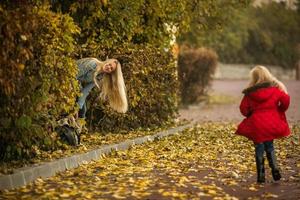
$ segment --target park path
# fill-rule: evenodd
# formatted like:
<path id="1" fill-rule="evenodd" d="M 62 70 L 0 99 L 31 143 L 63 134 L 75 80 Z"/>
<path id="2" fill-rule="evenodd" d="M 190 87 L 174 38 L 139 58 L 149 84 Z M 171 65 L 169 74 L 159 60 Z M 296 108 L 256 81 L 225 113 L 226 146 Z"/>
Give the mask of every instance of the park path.
<path id="1" fill-rule="evenodd" d="M 239 107 L 240 100 L 242 99 L 242 95 L 241 91 L 246 87 L 248 80 L 215 80 L 212 84 L 211 90 L 210 92 L 212 96 L 216 96 L 222 101 L 222 98 L 226 100 L 223 102 L 219 102 L 215 104 L 207 105 L 201 104 L 189 106 L 188 108 L 183 108 L 179 110 L 180 119 L 186 119 L 195 121 L 200 122 L 210 121 L 221 122 L 238 122 L 242 120 L 242 115 L 240 114 Z M 287 87 L 291 100 L 290 108 L 287 112 L 287 118 L 289 122 L 294 123 L 300 122 L 300 81 L 290 80 L 282 81 Z"/>
<path id="2" fill-rule="evenodd" d="M 247 85 L 248 81 L 246 80 L 214 80 L 211 87 L 210 94 L 213 97 L 217 96 L 219 99 L 216 103 L 200 104 L 192 105 L 186 108 L 179 109 L 180 119 L 185 119 L 201 123 L 206 122 L 220 122 L 224 123 L 229 122 L 234 123 L 236 126 L 243 118 L 239 110 L 239 104 L 243 96 L 241 92 Z M 288 92 L 291 98 L 291 103 L 289 109 L 286 114 L 290 125 L 300 125 L 300 81 L 292 80 L 286 80 L 282 82 L 287 86 Z M 278 191 L 290 191 L 291 196 L 282 194 L 278 196 L 273 196 L 274 199 L 300 199 L 300 183 L 290 185 L 287 189 L 285 183 L 277 183 L 275 184 L 267 184 L 258 191 L 263 191 L 267 192 Z M 283 167 L 294 172 L 299 172 L 300 165 L 294 165 L 299 162 L 299 157 L 300 151 L 295 156 L 288 156 L 286 160 L 284 161 L 287 166 Z M 244 199 L 251 198 L 251 194 L 240 191 L 238 194 L 239 198 Z M 299 143 L 299 128 L 294 133 Z M 285 151 L 285 149 L 277 149 L 277 154 Z M 286 173 L 285 176 L 288 177 L 290 173 Z M 294 148 L 292 146 L 287 146 L 287 148 Z M 256 179 L 252 177 L 252 182 Z M 251 193 L 255 196 L 258 194 Z M 258 199 L 265 197 L 261 196 Z M 267 197 L 272 199 L 272 196 Z"/>
<path id="3" fill-rule="evenodd" d="M 234 135 L 235 125 L 226 123 L 204 123 L 185 130 L 183 133 L 163 138 L 159 140 L 132 147 L 130 150 L 114 152 L 112 154 L 90 164 L 84 165 L 72 170 L 67 171 L 45 180 L 38 180 L 33 183 L 15 190 L 0 192 L 0 199 L 129 199 L 138 199 L 157 200 L 180 199 L 194 200 L 205 199 L 227 200 L 248 199 L 270 199 L 293 200 L 300 198 L 300 182 L 299 169 L 300 163 L 299 146 L 294 148 L 286 148 L 291 145 L 286 139 L 278 143 L 280 167 L 284 170 L 283 178 L 280 182 L 276 183 L 271 180 L 269 169 L 267 167 L 267 183 L 262 185 L 255 184 L 255 165 L 252 146 L 245 138 Z M 290 162 L 290 157 L 295 157 L 294 162 Z"/>

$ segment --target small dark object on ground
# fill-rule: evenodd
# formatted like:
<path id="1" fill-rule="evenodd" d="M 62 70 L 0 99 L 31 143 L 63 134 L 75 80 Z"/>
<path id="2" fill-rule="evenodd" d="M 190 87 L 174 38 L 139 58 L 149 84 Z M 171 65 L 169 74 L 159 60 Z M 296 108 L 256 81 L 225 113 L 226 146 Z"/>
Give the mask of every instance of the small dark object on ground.
<path id="1" fill-rule="evenodd" d="M 59 134 L 62 140 L 62 141 L 66 142 L 71 145 L 76 146 L 80 144 L 80 133 L 79 133 L 75 130 L 76 129 L 67 125 L 62 125 L 64 126 L 57 127 L 56 130 Z"/>
<path id="2" fill-rule="evenodd" d="M 87 132 L 87 130 L 84 125 L 85 125 L 85 121 L 83 122 L 78 119 L 76 119 L 72 116 L 67 116 L 58 121 L 58 124 L 56 128 L 55 129 L 56 131 L 59 135 L 62 140 L 70 145 L 76 146 L 80 144 L 80 136 L 83 132 Z"/>

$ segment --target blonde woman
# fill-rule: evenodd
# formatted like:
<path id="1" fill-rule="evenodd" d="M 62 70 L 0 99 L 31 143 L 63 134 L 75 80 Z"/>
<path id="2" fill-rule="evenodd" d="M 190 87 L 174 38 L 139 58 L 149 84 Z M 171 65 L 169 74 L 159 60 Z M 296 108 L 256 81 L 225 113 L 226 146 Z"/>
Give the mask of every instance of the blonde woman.
<path id="1" fill-rule="evenodd" d="M 78 98 L 77 102 L 80 109 L 78 114 L 80 118 L 85 118 L 86 110 L 86 99 L 92 89 L 96 86 L 100 91 L 100 96 L 103 101 L 108 101 L 111 108 L 116 111 L 120 113 L 124 113 L 128 110 L 128 106 L 126 94 L 126 90 L 122 73 L 121 66 L 119 61 L 115 59 L 108 59 L 104 61 L 101 61 L 95 58 L 83 58 L 76 61 L 79 71 L 77 77 L 78 82 L 79 80 L 82 95 Z"/>
<path id="2" fill-rule="evenodd" d="M 248 87 L 243 90 L 244 96 L 240 105 L 240 112 L 246 117 L 239 125 L 236 134 L 244 136 L 253 141 L 255 146 L 255 154 L 257 173 L 257 183 L 265 183 L 264 152 L 265 151 L 272 173 L 273 179 L 276 181 L 281 179 L 281 175 L 277 163 L 273 144 L 273 140 L 279 138 L 290 135 L 290 130 L 286 119 L 285 112 L 289 108 L 290 98 L 287 92 L 287 90 L 283 83 L 276 79 L 265 66 L 255 66 L 250 73 L 250 81 Z"/>

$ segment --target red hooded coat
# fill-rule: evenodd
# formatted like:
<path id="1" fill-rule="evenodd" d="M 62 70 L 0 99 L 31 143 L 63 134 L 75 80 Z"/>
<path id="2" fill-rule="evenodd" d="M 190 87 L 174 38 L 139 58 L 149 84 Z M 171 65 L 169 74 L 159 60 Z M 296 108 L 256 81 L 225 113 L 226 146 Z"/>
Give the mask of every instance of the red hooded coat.
<path id="1" fill-rule="evenodd" d="M 240 112 L 246 117 L 239 125 L 236 134 L 245 136 L 256 143 L 259 143 L 287 136 L 291 133 L 286 119 L 285 112 L 289 108 L 290 99 L 289 95 L 268 83 L 262 83 L 244 90 L 243 93 L 245 94 L 240 105 Z"/>

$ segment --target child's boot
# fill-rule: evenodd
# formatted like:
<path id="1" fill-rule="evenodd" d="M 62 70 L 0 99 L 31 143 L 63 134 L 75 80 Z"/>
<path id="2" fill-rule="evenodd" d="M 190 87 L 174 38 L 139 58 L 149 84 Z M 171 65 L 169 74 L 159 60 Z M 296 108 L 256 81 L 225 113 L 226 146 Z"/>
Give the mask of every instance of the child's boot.
<path id="1" fill-rule="evenodd" d="M 264 144 L 262 143 L 257 143 L 259 144 L 255 144 L 255 156 L 257 172 L 257 182 L 260 183 L 264 183 L 265 181 L 265 176 L 264 159 Z"/>
<path id="2" fill-rule="evenodd" d="M 256 160 L 257 176 L 257 182 L 260 183 L 265 183 L 265 174 L 264 161 L 264 157 L 262 156 L 256 156 Z"/>
<path id="3" fill-rule="evenodd" d="M 267 152 L 267 157 L 269 164 L 270 167 L 272 171 L 272 175 L 274 180 L 277 181 L 281 179 L 281 175 L 278 168 L 276 159 L 275 152 L 273 151 L 269 152 Z"/>

